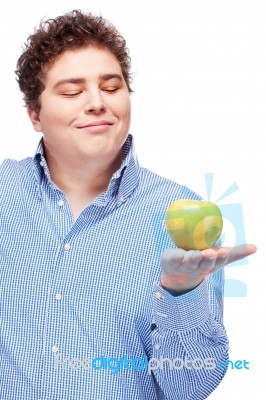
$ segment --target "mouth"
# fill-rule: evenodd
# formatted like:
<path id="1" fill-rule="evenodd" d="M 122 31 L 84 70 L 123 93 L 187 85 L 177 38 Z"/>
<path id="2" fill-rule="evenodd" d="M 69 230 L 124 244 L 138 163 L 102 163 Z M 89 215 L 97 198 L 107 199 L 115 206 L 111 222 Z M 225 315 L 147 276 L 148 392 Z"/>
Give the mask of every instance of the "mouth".
<path id="1" fill-rule="evenodd" d="M 90 127 L 98 126 L 109 125 L 113 125 L 113 123 L 109 121 L 103 120 L 99 121 L 94 121 L 88 124 L 81 126 L 77 127 L 80 129 Z"/>
<path id="2" fill-rule="evenodd" d="M 112 122 L 104 120 L 100 120 L 102 121 L 94 121 L 88 124 L 80 126 L 78 126 L 78 129 L 83 130 L 90 132 L 103 132 L 109 129 L 113 124 Z"/>

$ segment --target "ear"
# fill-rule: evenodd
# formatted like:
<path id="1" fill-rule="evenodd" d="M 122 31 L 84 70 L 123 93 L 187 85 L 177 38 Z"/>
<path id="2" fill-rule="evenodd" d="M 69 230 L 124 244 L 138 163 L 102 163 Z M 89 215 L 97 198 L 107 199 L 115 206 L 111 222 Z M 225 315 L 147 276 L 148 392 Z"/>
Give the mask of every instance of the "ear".
<path id="1" fill-rule="evenodd" d="M 34 110 L 30 107 L 27 107 L 27 112 L 30 119 L 33 125 L 35 131 L 40 132 L 42 132 L 41 122 L 39 116 L 39 112 L 38 112 Z"/>

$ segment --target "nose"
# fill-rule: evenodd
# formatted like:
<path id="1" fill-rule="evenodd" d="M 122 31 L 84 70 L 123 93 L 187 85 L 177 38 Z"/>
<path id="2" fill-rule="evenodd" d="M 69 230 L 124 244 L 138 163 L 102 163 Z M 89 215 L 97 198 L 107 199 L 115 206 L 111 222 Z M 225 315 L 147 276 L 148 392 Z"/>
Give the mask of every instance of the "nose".
<path id="1" fill-rule="evenodd" d="M 89 92 L 87 97 L 85 106 L 85 110 L 84 110 L 86 114 L 90 113 L 99 114 L 106 111 L 106 106 L 100 91 L 96 89 L 96 90 Z"/>

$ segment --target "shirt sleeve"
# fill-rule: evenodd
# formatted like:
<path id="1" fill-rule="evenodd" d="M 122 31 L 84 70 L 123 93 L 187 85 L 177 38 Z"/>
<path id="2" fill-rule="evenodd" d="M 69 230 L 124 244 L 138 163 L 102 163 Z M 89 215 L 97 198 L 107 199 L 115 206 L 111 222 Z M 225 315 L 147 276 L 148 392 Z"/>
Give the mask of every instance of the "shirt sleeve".
<path id="1" fill-rule="evenodd" d="M 225 329 L 223 325 L 223 270 L 220 270 L 206 278 L 197 288 L 183 295 L 175 297 L 168 293 L 157 281 L 154 286 L 153 301 L 152 343 L 153 347 L 152 357 L 149 361 L 149 373 L 153 374 L 163 393 L 165 399 L 176 400 L 180 399 L 185 400 L 191 399 L 196 400 L 206 399 L 222 380 L 226 370 L 220 367 L 228 358 L 228 341 Z"/>

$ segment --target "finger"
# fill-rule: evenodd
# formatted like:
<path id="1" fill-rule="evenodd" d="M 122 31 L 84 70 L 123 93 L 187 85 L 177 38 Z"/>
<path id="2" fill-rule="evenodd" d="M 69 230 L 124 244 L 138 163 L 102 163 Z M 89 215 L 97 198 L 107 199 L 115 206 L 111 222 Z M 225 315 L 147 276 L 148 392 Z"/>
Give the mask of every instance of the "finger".
<path id="1" fill-rule="evenodd" d="M 257 250 L 256 246 L 252 244 L 242 244 L 231 249 L 228 253 L 228 260 L 227 262 L 228 264 L 233 262 L 244 258 L 256 252 Z"/>
<path id="2" fill-rule="evenodd" d="M 228 259 L 228 254 L 231 249 L 227 248 L 212 248 L 207 251 L 201 252 L 205 255 L 201 263 L 200 268 L 208 273 L 214 272 L 223 267 L 229 262 Z"/>
<path id="3" fill-rule="evenodd" d="M 230 248 L 213 247 L 212 248 L 208 248 L 204 250 L 201 251 L 201 252 L 205 259 L 206 258 L 210 257 L 211 258 L 216 258 L 217 256 L 218 251 L 221 251 L 222 248 L 225 253 L 225 254 L 229 254 L 228 253 L 230 249 Z"/>
<path id="4" fill-rule="evenodd" d="M 215 267 L 215 262 L 216 258 L 214 257 L 205 257 L 205 259 L 202 255 L 200 258 L 196 257 L 197 262 L 198 260 L 198 264 L 194 264 L 186 269 L 189 276 L 190 276 L 191 282 L 201 282 L 206 276 L 214 271 Z M 188 265 L 191 265 L 191 259 L 190 262 Z"/>
<path id="5" fill-rule="evenodd" d="M 200 273 L 205 275 L 205 276 L 213 271 L 216 265 L 216 256 L 212 257 L 208 257 L 203 257 L 199 265 L 199 271 Z"/>
<path id="6" fill-rule="evenodd" d="M 161 264 L 165 272 L 171 271 L 177 267 L 181 265 L 182 265 L 185 254 L 185 252 L 183 249 L 171 248 L 170 249 L 166 249 L 163 253 L 161 259 Z"/>
<path id="7" fill-rule="evenodd" d="M 190 251 L 186 251 L 183 261 L 183 266 L 185 266 L 188 271 L 193 271 L 198 269 L 201 262 L 203 258 L 201 251 L 195 250 L 188 250 Z"/>
<path id="8" fill-rule="evenodd" d="M 227 264 L 228 264 L 229 260 L 228 262 L 228 253 L 227 255 L 219 254 L 219 255 L 217 254 L 215 266 L 215 271 L 223 267 Z"/>
<path id="9" fill-rule="evenodd" d="M 226 256 L 234 261 L 232 257 L 237 257 L 242 258 L 252 254 L 256 252 L 257 250 L 256 246 L 252 244 L 244 244 L 234 247 L 214 247 L 203 250 L 202 249 L 202 254 L 205 256 L 210 257 L 214 257 L 221 258 Z"/>

